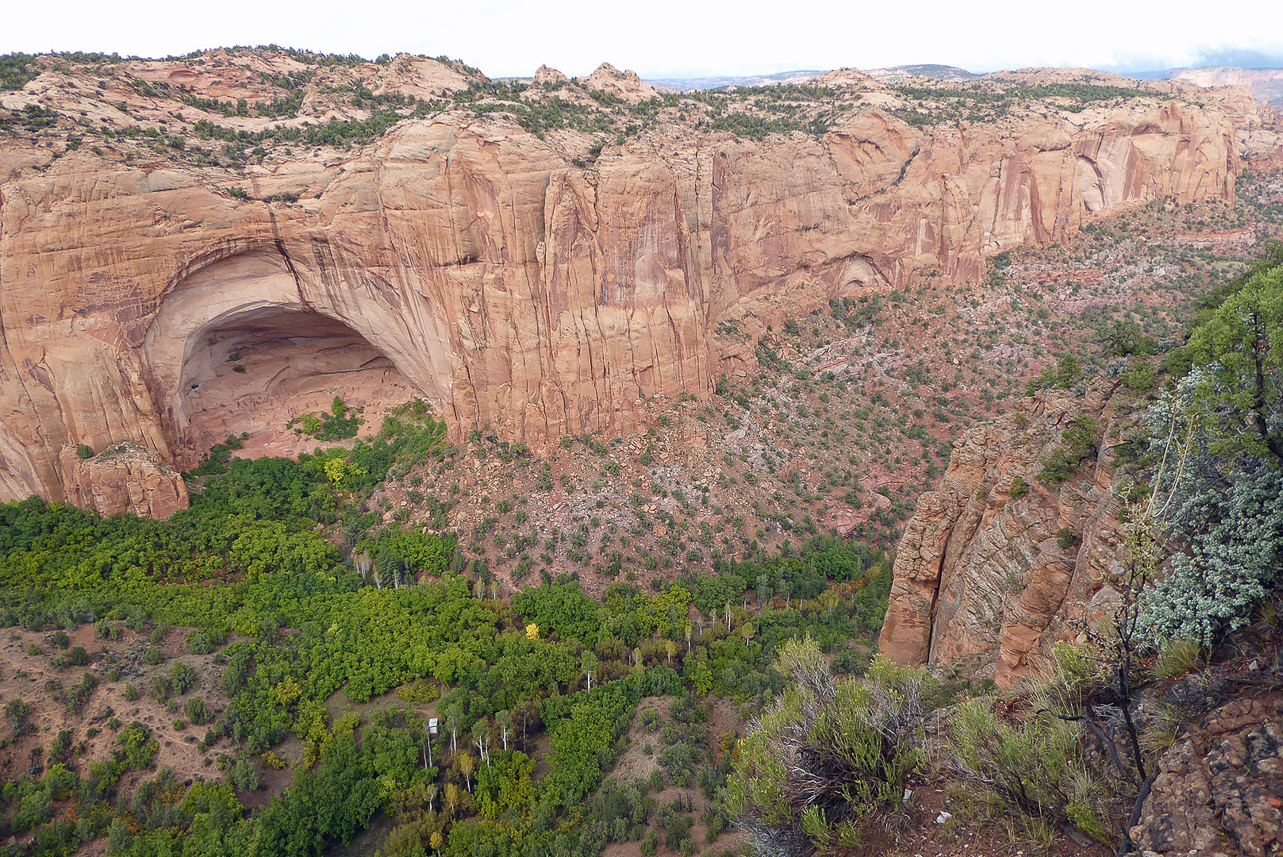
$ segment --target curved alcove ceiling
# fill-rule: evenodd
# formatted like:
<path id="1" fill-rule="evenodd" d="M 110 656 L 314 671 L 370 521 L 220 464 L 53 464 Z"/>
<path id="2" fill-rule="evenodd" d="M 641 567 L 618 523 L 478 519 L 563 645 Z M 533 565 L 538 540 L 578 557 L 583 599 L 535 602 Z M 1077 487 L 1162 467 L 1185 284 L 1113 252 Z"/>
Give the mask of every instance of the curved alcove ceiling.
<path id="1" fill-rule="evenodd" d="M 382 410 L 417 396 L 440 408 L 449 396 L 448 350 L 429 313 L 410 313 L 403 295 L 387 293 L 387 284 L 373 285 L 363 280 L 315 283 L 307 270 L 299 271 L 279 248 L 270 245 L 217 260 L 186 275 L 166 295 L 144 338 L 143 349 L 153 380 L 153 388 L 180 467 L 198 464 L 210 447 L 232 435 L 248 434 L 244 455 L 292 455 L 316 445 L 311 438 L 297 436 L 287 424 L 301 413 L 327 411 L 336 395 L 349 406 L 366 408 L 368 428 L 377 429 Z"/>
<path id="2" fill-rule="evenodd" d="M 365 408 L 368 429 L 378 429 L 380 413 L 420 394 L 390 359 L 347 325 L 314 312 L 289 309 L 258 309 L 227 320 L 196 338 L 182 372 L 181 395 L 187 446 L 199 453 L 230 436 L 247 436 L 241 455 L 294 455 L 317 445 L 313 439 L 295 434 L 289 423 L 303 413 L 328 412 L 336 395 L 347 406 Z"/>

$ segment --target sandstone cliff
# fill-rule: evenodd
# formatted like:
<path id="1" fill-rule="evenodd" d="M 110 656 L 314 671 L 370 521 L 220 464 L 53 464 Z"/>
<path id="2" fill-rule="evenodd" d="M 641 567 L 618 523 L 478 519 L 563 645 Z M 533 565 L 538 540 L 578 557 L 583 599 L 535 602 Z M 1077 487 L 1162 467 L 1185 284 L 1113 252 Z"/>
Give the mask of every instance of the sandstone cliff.
<path id="1" fill-rule="evenodd" d="M 128 441 L 147 451 L 157 466 L 190 467 L 228 433 L 246 433 L 264 451 L 292 452 L 287 420 L 340 394 L 368 408 L 420 394 L 447 416 L 455 432 L 482 425 L 538 447 L 571 432 L 625 433 L 639 426 L 649 396 L 706 395 L 718 374 L 752 370 L 755 338 L 765 327 L 843 296 L 910 286 L 926 275 L 964 284 L 982 276 L 985 256 L 1024 242 L 1066 242 L 1092 213 L 1163 196 L 1184 200 L 1231 197 L 1241 160 L 1235 131 L 1260 124 L 1236 99 L 1131 98 L 1066 110 L 1034 102 L 991 122 L 923 120 L 900 95 L 861 76 L 834 92 L 825 132 L 738 136 L 716 129 L 716 115 L 680 122 L 704 103 L 645 101 L 672 118 L 611 142 L 583 128 L 532 132 L 532 110 L 581 113 L 594 101 L 579 92 L 487 112 L 419 99 L 468 89 L 463 105 L 498 89 L 465 69 L 406 57 L 384 66 L 309 71 L 330 88 L 308 89 L 297 117 L 279 123 L 306 132 L 305 115 L 334 118 L 320 93 L 351 87 L 363 109 L 344 116 L 378 118 L 374 104 L 418 104 L 414 114 L 368 144 L 241 145 L 272 129 L 271 104 L 246 110 L 216 97 L 256 99 L 265 80 L 304 73 L 278 57 L 268 73 L 249 65 L 234 74 L 215 55 L 204 60 L 130 65 L 87 96 L 73 73 L 50 69 L 0 102 L 32 128 L 45 113 L 85 108 L 84 129 L 128 120 L 162 143 L 122 153 L 123 129 L 94 146 L 21 134 L 0 147 L 0 501 L 34 494 L 97 503 L 62 451 L 83 442 L 98 450 Z M 587 83 L 629 101 L 653 95 L 605 65 Z M 172 136 L 176 124 L 232 142 L 191 157 Z M 726 321 L 744 334 L 731 344 L 712 335 Z M 129 503 L 145 512 L 169 507 L 162 498 Z"/>
<path id="2" fill-rule="evenodd" d="M 1079 638 L 1083 621 L 1106 612 L 1116 596 L 1108 581 L 1119 550 L 1118 519 L 1119 501 L 1111 489 L 1114 475 L 1109 448 L 1123 439 L 1108 405 L 1112 387 L 1094 386 L 1081 396 L 1065 391 L 1042 392 L 1029 409 L 971 429 L 956 444 L 940 490 L 924 493 L 904 532 L 895 561 L 890 604 L 879 649 L 902 664 L 956 665 L 976 677 L 991 677 L 1002 687 L 1045 666 L 1055 641 Z M 1048 489 L 1036 477 L 1074 418 L 1082 414 L 1095 419 L 1101 431 L 1097 453 L 1063 484 Z"/>
<path id="3" fill-rule="evenodd" d="M 1173 76 L 1179 80 L 1191 82 L 1203 87 L 1231 86 L 1246 88 L 1259 100 L 1267 103 L 1276 108 L 1283 108 L 1283 69 L 1247 69 L 1235 67 L 1218 67 L 1214 68 L 1185 69 L 1178 72 Z"/>
<path id="4" fill-rule="evenodd" d="M 65 448 L 59 458 L 63 471 L 70 475 L 66 500 L 78 505 L 95 509 L 106 516 L 125 512 L 162 518 L 188 506 L 189 500 L 186 483 L 172 467 L 156 462 L 150 451 L 131 443 L 123 443 L 85 460 L 72 447 Z"/>

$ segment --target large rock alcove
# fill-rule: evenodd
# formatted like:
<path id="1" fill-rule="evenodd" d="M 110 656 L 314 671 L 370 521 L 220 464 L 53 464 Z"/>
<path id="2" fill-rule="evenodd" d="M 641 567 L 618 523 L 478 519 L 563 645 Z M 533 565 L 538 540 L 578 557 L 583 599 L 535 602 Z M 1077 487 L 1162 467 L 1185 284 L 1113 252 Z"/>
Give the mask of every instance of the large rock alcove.
<path id="1" fill-rule="evenodd" d="M 362 431 L 377 430 L 382 411 L 419 395 L 439 405 L 445 397 L 444 347 L 431 332 L 411 327 L 426 314 L 405 312 L 403 295 L 380 283 L 345 282 L 322 285 L 296 267 L 281 247 L 271 245 L 225 257 L 184 276 L 164 299 L 143 343 L 158 402 L 180 467 L 198 464 L 210 447 L 231 435 L 248 436 L 240 455 L 294 455 L 317 445 L 314 439 L 296 433 L 289 423 L 303 413 L 328 411 L 336 395 L 349 407 L 365 407 L 368 422 Z"/>

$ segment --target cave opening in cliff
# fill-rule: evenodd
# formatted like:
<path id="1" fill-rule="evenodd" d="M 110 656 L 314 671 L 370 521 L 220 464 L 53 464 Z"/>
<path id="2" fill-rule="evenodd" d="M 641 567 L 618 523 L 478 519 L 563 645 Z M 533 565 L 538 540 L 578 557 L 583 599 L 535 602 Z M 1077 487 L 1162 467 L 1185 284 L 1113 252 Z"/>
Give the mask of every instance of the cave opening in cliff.
<path id="1" fill-rule="evenodd" d="M 350 326 L 316 312 L 276 306 L 245 311 L 205 327 L 189 341 L 180 381 L 181 414 L 177 415 L 189 463 L 199 461 L 212 446 L 230 437 L 245 438 L 238 456 L 293 455 L 316 448 L 318 441 L 290 423 L 308 413 L 329 413 L 336 396 L 349 408 L 364 408 L 362 434 L 378 430 L 384 410 L 416 396 L 415 388 L 389 358 Z"/>

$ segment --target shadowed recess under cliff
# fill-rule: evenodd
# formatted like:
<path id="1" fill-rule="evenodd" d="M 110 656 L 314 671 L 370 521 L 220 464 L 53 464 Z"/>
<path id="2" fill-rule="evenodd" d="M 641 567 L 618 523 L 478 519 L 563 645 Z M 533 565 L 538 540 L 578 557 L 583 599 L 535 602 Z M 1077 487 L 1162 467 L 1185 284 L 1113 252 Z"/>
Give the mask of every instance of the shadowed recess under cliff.
<path id="1" fill-rule="evenodd" d="M 367 408 L 373 414 L 420 394 L 440 403 L 445 398 L 432 362 L 434 348 L 413 348 L 403 315 L 390 313 L 385 301 L 370 300 L 354 305 L 333 302 L 327 289 L 307 284 L 286 253 L 266 250 L 238 254 L 211 264 L 187 276 L 167 295 L 145 337 L 143 350 L 153 373 L 153 389 L 168 404 L 162 414 L 175 442 L 175 457 L 185 469 L 197 465 L 209 448 L 230 435 L 248 435 L 244 454 L 292 455 L 308 447 L 310 439 L 291 431 L 288 424 L 301 413 L 326 409 L 336 394 L 350 406 Z M 391 354 L 408 366 L 409 378 Z"/>

